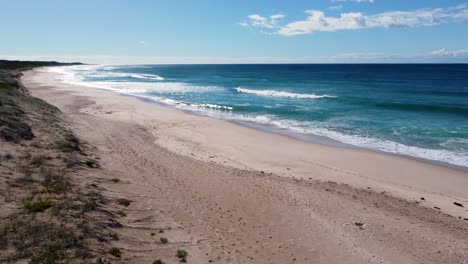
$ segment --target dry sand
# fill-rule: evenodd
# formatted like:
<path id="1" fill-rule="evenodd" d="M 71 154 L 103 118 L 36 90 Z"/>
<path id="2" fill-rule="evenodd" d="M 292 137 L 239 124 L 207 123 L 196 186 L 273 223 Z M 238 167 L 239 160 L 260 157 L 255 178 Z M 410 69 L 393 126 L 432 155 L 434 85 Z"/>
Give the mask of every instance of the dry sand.
<path id="1" fill-rule="evenodd" d="M 468 263 L 468 172 L 397 156 L 356 149 L 338 148 L 304 142 L 276 134 L 259 131 L 225 121 L 190 114 L 108 91 L 60 83 L 55 80 L 56 75 L 40 69 L 25 73 L 22 82 L 33 94 L 60 108 L 69 118 L 77 135 L 98 148 L 103 169 L 99 172 L 106 194 L 112 197 L 128 196 L 133 202 L 123 228 L 118 230 L 121 240 L 115 244 L 124 249 L 124 256 L 129 263 L 148 263 L 157 256 L 169 263 L 177 263 L 174 253 L 177 248 L 186 248 L 189 253 L 188 263 L 312 263 Z M 156 243 L 162 234 L 156 231 L 161 227 L 170 243 L 163 245 Z M 124 181 L 119 184 L 111 184 L 108 180 L 117 177 Z M 453 202 L 462 203 L 465 207 L 456 206 Z"/>

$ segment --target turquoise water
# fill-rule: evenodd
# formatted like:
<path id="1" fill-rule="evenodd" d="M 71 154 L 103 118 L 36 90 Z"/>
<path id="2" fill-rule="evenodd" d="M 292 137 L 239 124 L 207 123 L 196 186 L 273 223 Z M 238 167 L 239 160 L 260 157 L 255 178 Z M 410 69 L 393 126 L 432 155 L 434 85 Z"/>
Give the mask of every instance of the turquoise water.
<path id="1" fill-rule="evenodd" d="M 61 73 L 61 81 L 93 87 L 113 90 L 117 92 L 141 97 L 209 116 L 243 122 L 252 122 L 266 128 L 303 136 L 320 136 L 350 145 L 444 162 L 468 167 L 468 65 L 395 65 L 382 64 L 372 65 L 338 65 L 334 64 L 318 65 L 153 65 L 131 66 L 77 66 L 54 69 Z"/>

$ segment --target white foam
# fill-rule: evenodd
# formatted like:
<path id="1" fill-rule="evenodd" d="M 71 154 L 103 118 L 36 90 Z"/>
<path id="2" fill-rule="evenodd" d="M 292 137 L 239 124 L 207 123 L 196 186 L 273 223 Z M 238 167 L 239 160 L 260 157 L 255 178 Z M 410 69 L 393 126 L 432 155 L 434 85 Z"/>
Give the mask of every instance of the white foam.
<path id="1" fill-rule="evenodd" d="M 284 97 L 302 99 L 312 99 L 331 98 L 336 98 L 336 96 L 327 95 L 305 94 L 292 93 L 288 92 L 271 90 L 254 90 L 237 87 L 236 90 L 237 92 L 242 93 L 253 94 L 261 96 L 276 97 Z"/>
<path id="2" fill-rule="evenodd" d="M 355 146 L 396 154 L 406 155 L 430 160 L 446 162 L 451 164 L 468 167 L 468 157 L 467 153 L 440 149 L 431 149 L 405 145 L 403 144 L 387 140 L 357 135 L 346 134 L 332 130 L 318 127 L 318 125 L 312 122 L 303 122 L 291 120 L 279 120 L 272 116 L 265 115 L 259 116 L 246 116 L 238 115 L 232 117 L 235 119 L 249 121 L 273 126 L 302 134 L 308 134 L 322 136 L 344 143 Z"/>
<path id="3" fill-rule="evenodd" d="M 223 88 L 215 86 L 200 86 L 192 85 L 180 82 L 127 82 L 97 81 L 85 81 L 83 76 L 80 76 L 83 74 L 94 77 L 127 77 L 125 76 L 134 77 L 126 73 L 117 73 L 97 71 L 101 66 L 68 66 L 66 67 L 50 67 L 46 69 L 47 71 L 61 74 L 57 79 L 62 82 L 77 85 L 102 89 L 106 89 L 116 91 L 122 93 L 177 93 L 200 92 L 209 92 L 222 90 Z M 134 75 L 139 76 L 134 78 L 152 78 L 162 80 L 163 78 L 156 75 Z"/>
<path id="4" fill-rule="evenodd" d="M 141 79 L 157 80 L 160 81 L 164 80 L 164 78 L 160 76 L 156 75 L 151 75 L 147 74 L 143 75 L 137 74 L 131 74 L 130 77 Z"/>

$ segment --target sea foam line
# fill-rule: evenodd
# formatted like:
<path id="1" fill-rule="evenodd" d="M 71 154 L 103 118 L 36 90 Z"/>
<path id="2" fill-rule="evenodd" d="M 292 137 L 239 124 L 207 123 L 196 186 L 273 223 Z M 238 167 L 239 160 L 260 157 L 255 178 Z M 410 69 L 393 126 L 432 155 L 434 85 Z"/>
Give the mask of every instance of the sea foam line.
<path id="1" fill-rule="evenodd" d="M 321 127 L 313 122 L 308 122 L 283 119 L 279 119 L 272 115 L 260 115 L 254 116 L 234 114 L 225 113 L 221 113 L 225 118 L 243 121 L 247 121 L 271 126 L 287 130 L 295 133 L 321 136 L 347 144 L 359 147 L 381 151 L 395 154 L 404 155 L 436 161 L 439 161 L 461 166 L 467 167 L 468 161 L 468 156 L 466 153 L 442 149 L 431 149 L 411 146 L 388 140 L 371 137 L 347 134 Z"/>
<path id="2" fill-rule="evenodd" d="M 146 75 L 140 74 L 131 74 L 130 77 L 135 78 L 142 79 L 157 80 L 161 81 L 165 79 L 164 78 L 158 75 L 154 75 L 144 74 Z"/>
<path id="3" fill-rule="evenodd" d="M 255 90 L 238 87 L 239 88 L 235 88 L 237 92 L 242 93 L 253 94 L 261 96 L 278 97 L 284 97 L 302 99 L 312 99 L 331 98 L 336 98 L 336 96 L 327 95 L 305 94 L 292 93 L 288 92 L 271 90 Z"/>

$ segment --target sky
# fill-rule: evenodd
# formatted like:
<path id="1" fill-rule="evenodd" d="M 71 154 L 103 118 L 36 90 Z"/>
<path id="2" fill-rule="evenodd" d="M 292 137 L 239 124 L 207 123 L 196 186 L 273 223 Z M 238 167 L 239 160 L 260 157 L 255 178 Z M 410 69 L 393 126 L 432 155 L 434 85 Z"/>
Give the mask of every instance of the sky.
<path id="1" fill-rule="evenodd" d="M 109 64 L 192 63 L 332 63 L 457 62 L 468 63 L 468 1 L 448 0 L 240 0 L 233 1 L 213 0 L 120 0 L 109 1 L 75 0 L 0 0 L 1 15 L 0 20 L 0 58 L 11 59 L 37 59 Z"/>

